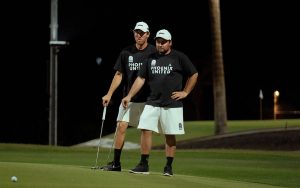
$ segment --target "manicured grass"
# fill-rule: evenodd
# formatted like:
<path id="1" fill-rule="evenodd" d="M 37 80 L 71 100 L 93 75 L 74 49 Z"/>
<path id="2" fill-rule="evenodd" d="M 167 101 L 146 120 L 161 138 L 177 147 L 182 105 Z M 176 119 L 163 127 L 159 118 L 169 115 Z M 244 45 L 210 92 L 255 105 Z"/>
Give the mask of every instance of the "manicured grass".
<path id="1" fill-rule="evenodd" d="M 149 163 L 151 175 L 137 175 L 128 173 L 128 170 L 136 165 L 139 160 L 139 150 L 125 150 L 122 154 L 122 164 L 123 170 L 121 173 L 115 172 L 104 172 L 90 169 L 95 163 L 97 148 L 57 147 L 30 145 L 6 144 L 0 144 L 0 187 L 110 187 L 141 187 L 145 188 L 160 187 L 187 187 L 191 188 L 206 187 L 268 187 L 276 186 L 287 187 L 300 187 L 300 152 L 286 152 L 242 150 L 178 150 L 173 164 L 174 176 L 170 178 L 162 176 L 162 170 L 165 164 L 164 151 L 156 150 L 151 151 Z M 99 160 L 100 164 L 106 164 L 109 149 L 100 149 Z M 14 175 L 20 180 L 16 183 L 11 182 L 9 178 Z"/>
<path id="2" fill-rule="evenodd" d="M 10 182 L 8 177 L 0 183 L 0 187 L 44 187 L 48 188 L 59 187 L 74 187 L 87 188 L 94 187 L 117 188 L 121 187 L 124 188 L 140 187 L 147 188 L 154 188 L 152 187 L 161 188 L 179 188 L 187 186 L 190 188 L 196 188 L 200 187 L 207 188 L 215 188 L 219 187 L 226 188 L 238 187 L 245 188 L 249 187 L 266 188 L 271 188 L 272 186 L 262 184 L 227 180 L 221 179 L 179 175 L 175 178 L 166 177 L 153 173 L 149 175 L 138 175 L 130 174 L 127 172 L 111 172 L 95 171 L 87 168 L 74 166 L 49 165 L 45 164 L 12 163 L 0 163 L 0 167 L 5 166 L 7 171 L 11 174 L 18 174 L 19 179 L 18 182 Z M 18 170 L 22 168 L 22 171 Z"/>
<path id="3" fill-rule="evenodd" d="M 97 148 L 71 147 L 56 147 L 37 145 L 7 144 L 0 144 L 0 187 L 84 187 L 121 187 L 166 188 L 170 187 L 209 188 L 256 187 L 300 187 L 300 151 L 289 152 L 273 151 L 235 150 L 216 149 L 202 150 L 177 150 L 173 166 L 175 176 L 170 178 L 162 176 L 162 171 L 165 164 L 165 155 L 163 150 L 152 150 L 149 163 L 151 175 L 137 175 L 128 173 L 128 170 L 136 165 L 140 157 L 139 150 L 124 150 L 122 154 L 122 172 L 106 172 L 90 169 L 95 163 Z M 261 121 L 228 121 L 228 133 L 251 130 L 300 126 L 300 120 L 265 120 Z M 177 140 L 183 140 L 197 137 L 212 136 L 214 133 L 214 121 L 199 121 L 195 122 L 185 122 L 186 135 L 177 136 Z M 139 130 L 132 128 L 127 130 L 126 141 L 139 143 L 140 137 Z M 109 149 L 105 149 L 101 148 L 99 154 L 99 165 L 103 165 L 110 161 L 113 155 L 108 159 Z M 159 145 L 164 143 L 164 139 L 163 135 L 153 134 L 153 145 Z M 10 181 L 10 177 L 14 175 L 18 177 L 18 182 L 15 183 Z M 113 134 L 106 136 L 112 138 Z"/>

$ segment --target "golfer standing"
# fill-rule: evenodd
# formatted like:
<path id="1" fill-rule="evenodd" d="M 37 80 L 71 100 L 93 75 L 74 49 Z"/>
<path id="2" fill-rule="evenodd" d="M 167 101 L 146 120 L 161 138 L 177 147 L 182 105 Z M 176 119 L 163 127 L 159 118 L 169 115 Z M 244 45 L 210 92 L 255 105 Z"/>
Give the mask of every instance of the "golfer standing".
<path id="1" fill-rule="evenodd" d="M 186 98 L 192 90 L 197 82 L 198 72 L 188 57 L 181 52 L 171 49 L 172 43 L 172 37 L 168 30 L 163 29 L 158 31 L 155 38 L 156 44 L 156 53 L 151 55 L 146 63 L 142 67 L 138 74 L 138 76 L 127 96 L 121 100 L 124 107 L 128 107 L 131 101 L 147 80 L 150 87 L 150 93 L 147 99 L 145 107 L 140 118 L 138 129 L 142 129 L 141 138 L 141 158 L 139 164 L 129 172 L 136 173 L 149 174 L 148 160 L 152 144 L 152 131 L 159 133 L 163 133 L 165 136 L 166 146 L 165 150 L 166 158 L 166 164 L 163 171 L 163 175 L 169 176 L 173 176 L 172 165 L 176 149 L 176 140 L 175 135 L 181 135 L 185 133 L 183 119 L 183 108 L 182 99 Z M 183 87 L 183 83 L 184 78 L 188 79 Z"/>
<path id="2" fill-rule="evenodd" d="M 134 39 L 136 43 L 125 48 L 121 51 L 117 60 L 115 64 L 114 68 L 116 72 L 110 86 L 109 90 L 106 95 L 102 97 L 103 107 L 108 105 L 115 90 L 118 88 L 123 80 L 124 86 L 123 90 L 124 92 L 124 97 L 128 93 L 137 76 L 137 72 L 139 71 L 142 64 L 146 62 L 150 54 L 155 53 L 155 47 L 147 42 L 150 35 L 148 24 L 144 22 L 137 22 L 133 30 Z M 133 126 L 137 127 L 139 120 L 140 115 L 143 110 L 145 105 L 146 97 L 148 96 L 149 90 L 146 85 L 132 100 L 132 102 L 128 104 L 128 108 L 126 109 L 120 104 L 117 120 L 117 126 L 115 135 L 114 156 L 114 160 L 107 165 L 100 168 L 106 171 L 121 171 L 121 164 L 120 162 L 121 154 L 124 143 L 126 132 L 128 126 Z"/>

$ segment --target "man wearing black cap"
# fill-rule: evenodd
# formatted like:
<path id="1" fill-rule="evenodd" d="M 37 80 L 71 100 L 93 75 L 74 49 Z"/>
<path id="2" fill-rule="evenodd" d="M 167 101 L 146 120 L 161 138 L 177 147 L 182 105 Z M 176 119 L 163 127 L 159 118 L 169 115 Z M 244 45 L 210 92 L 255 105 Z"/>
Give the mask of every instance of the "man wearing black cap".
<path id="1" fill-rule="evenodd" d="M 127 94 L 137 76 L 137 72 L 138 72 L 142 64 L 146 62 L 149 55 L 155 52 L 155 47 L 147 42 L 150 35 L 149 29 L 148 25 L 144 22 L 137 22 L 135 26 L 133 31 L 134 37 L 136 43 L 125 48 L 121 51 L 117 60 L 115 64 L 114 68 L 116 72 L 110 86 L 109 90 L 106 95 L 102 97 L 103 106 L 107 106 L 109 103 L 114 92 L 118 87 L 121 83 L 123 78 L 124 86 L 124 96 Z M 149 90 L 147 86 L 143 87 L 138 94 L 133 98 L 131 103 L 129 103 L 126 109 L 120 104 L 119 111 L 117 119 L 117 124 L 114 141 L 114 160 L 107 165 L 100 168 L 106 171 L 121 171 L 121 166 L 120 159 L 122 150 L 124 143 L 125 138 L 126 130 L 128 126 L 137 126 L 138 124 L 140 115 L 145 105 L 146 98 L 148 95 Z"/>
<path id="2" fill-rule="evenodd" d="M 142 66 L 134 83 L 131 89 L 126 97 L 121 100 L 124 107 L 128 107 L 132 99 L 143 86 L 146 79 L 150 87 L 150 93 L 147 99 L 145 107 L 140 118 L 138 129 L 142 129 L 141 140 L 141 159 L 139 163 L 135 168 L 130 170 L 131 173 L 149 174 L 149 170 L 148 161 L 151 148 L 152 138 L 152 131 L 159 133 L 163 133 L 165 135 L 166 145 L 165 152 L 167 161 L 163 171 L 163 175 L 168 176 L 173 176 L 172 165 L 176 149 L 176 140 L 175 135 L 180 135 L 184 134 L 183 113 L 183 108 L 182 99 L 187 97 L 194 87 L 197 81 L 198 73 L 195 67 L 187 56 L 181 52 L 171 49 L 172 43 L 172 38 L 170 32 L 164 29 L 158 31 L 155 38 L 156 44 L 156 53 L 151 55 L 146 63 Z M 182 87 L 182 83 L 185 76 L 187 76 L 187 80 L 184 87 Z"/>

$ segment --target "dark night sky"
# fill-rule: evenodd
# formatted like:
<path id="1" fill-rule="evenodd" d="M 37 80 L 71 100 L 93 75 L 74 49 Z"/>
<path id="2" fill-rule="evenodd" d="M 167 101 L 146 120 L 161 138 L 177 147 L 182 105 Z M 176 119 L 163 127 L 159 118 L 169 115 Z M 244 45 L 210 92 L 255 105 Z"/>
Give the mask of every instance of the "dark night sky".
<path id="1" fill-rule="evenodd" d="M 59 57 L 59 139 L 59 145 L 69 145 L 97 137 L 99 133 L 99 119 L 102 112 L 101 98 L 107 90 L 114 73 L 113 66 L 120 50 L 124 47 L 134 42 L 132 32 L 135 22 L 143 20 L 149 24 L 152 36 L 160 29 L 165 28 L 169 30 L 173 36 L 174 48 L 182 51 L 188 55 L 199 70 L 200 79 L 193 93 L 185 102 L 185 116 L 186 120 L 213 119 L 213 106 L 211 74 L 211 49 L 208 1 L 174 3 L 153 1 L 145 3 L 133 1 L 129 4 L 114 2 L 104 5 L 102 1 L 76 1 L 60 0 L 59 5 L 59 40 L 66 40 L 70 42 L 69 46 L 61 50 Z M 279 103 L 282 110 L 300 110 L 300 102 L 298 98 L 300 94 L 298 72 L 299 30 L 297 25 L 300 14 L 295 4 L 282 1 L 245 1 L 221 1 L 223 52 L 228 113 L 228 119 L 232 120 L 245 119 L 259 119 L 259 88 L 264 91 L 263 110 L 264 116 L 267 120 L 272 117 L 273 101 L 273 91 L 277 89 L 280 93 Z M 48 77 L 50 21 L 50 1 L 48 2 L 24 2 L 12 3 L 6 7 L 9 11 L 3 24 L 5 50 L 3 55 L 6 59 L 2 58 L 4 79 L 3 90 L 4 96 L 2 109 L 5 113 L 0 133 L 0 142 L 19 142 L 48 144 Z M 106 132 L 114 130 L 117 108 L 121 98 L 119 89 L 113 99 L 106 122 Z M 104 60 L 100 66 L 96 64 L 96 57 L 100 57 Z M 150 44 L 155 42 L 150 38 Z"/>

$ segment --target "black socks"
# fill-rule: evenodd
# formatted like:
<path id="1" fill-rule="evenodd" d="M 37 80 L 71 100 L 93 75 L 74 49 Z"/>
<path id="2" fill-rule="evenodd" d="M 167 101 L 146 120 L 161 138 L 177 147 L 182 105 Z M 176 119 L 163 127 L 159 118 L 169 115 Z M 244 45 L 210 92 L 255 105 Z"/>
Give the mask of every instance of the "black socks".
<path id="1" fill-rule="evenodd" d="M 141 162 L 145 164 L 148 164 L 149 154 L 142 154 L 141 157 Z"/>
<path id="2" fill-rule="evenodd" d="M 174 157 L 167 157 L 167 161 L 166 166 L 172 166 L 172 164 Z"/>
<path id="3" fill-rule="evenodd" d="M 123 150 L 119 149 L 114 149 L 114 162 L 115 166 L 119 166 L 120 164 L 121 151 Z"/>

